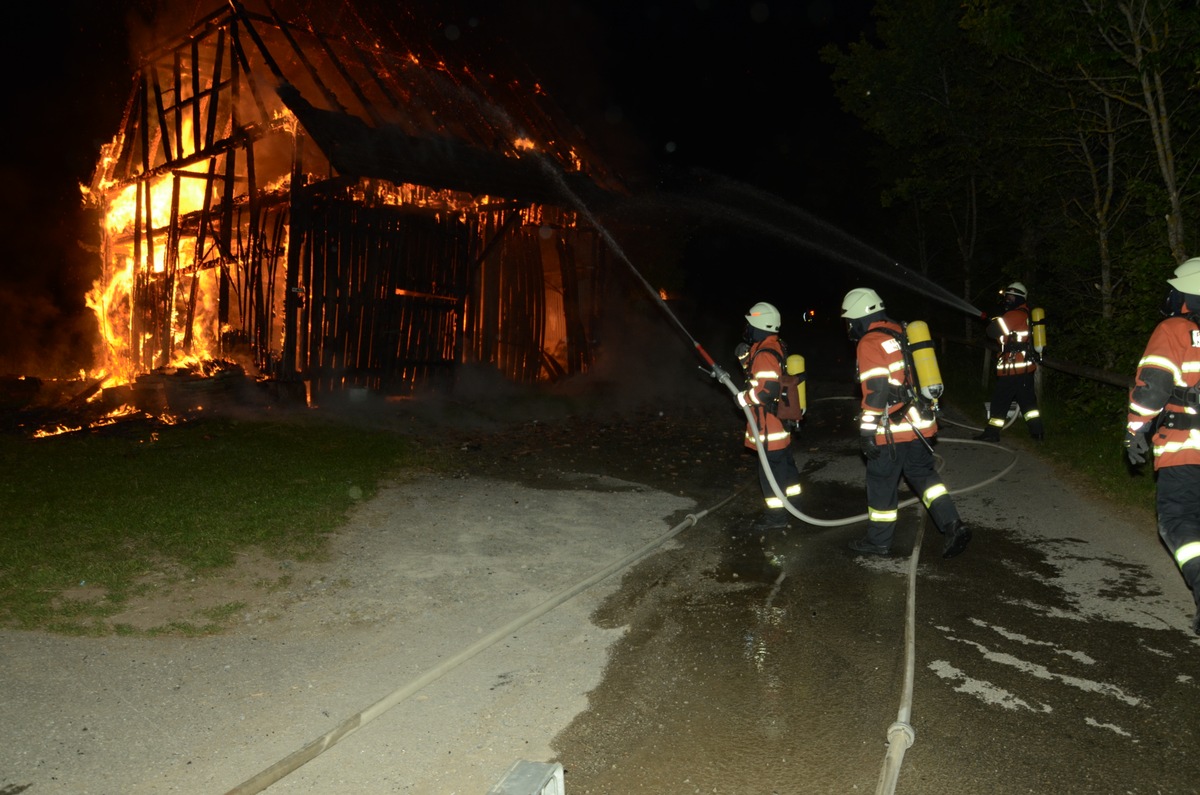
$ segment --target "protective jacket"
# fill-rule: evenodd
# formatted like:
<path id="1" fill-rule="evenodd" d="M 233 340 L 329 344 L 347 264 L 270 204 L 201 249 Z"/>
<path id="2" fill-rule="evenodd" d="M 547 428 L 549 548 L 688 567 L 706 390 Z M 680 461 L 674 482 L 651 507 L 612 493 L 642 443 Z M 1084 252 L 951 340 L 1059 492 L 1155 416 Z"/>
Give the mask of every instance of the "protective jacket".
<path id="1" fill-rule="evenodd" d="M 1001 347 L 996 362 L 996 375 L 1001 376 L 1015 375 L 1034 372 L 1037 368 L 1032 345 L 1031 322 L 1031 313 L 1028 305 L 1024 303 L 990 319 L 985 333 Z"/>
<path id="2" fill-rule="evenodd" d="M 776 405 L 782 391 L 780 380 L 787 354 L 778 335 L 772 334 L 752 345 L 746 360 L 747 388 L 738 394 L 737 399 L 740 406 L 750 408 L 761 435 L 764 448 L 769 451 L 785 449 L 790 445 L 790 433 L 775 413 Z M 745 433 L 745 447 L 756 448 L 757 444 L 753 426 L 747 422 Z"/>
<path id="3" fill-rule="evenodd" d="M 917 439 L 917 434 L 929 438 L 937 434 L 936 417 L 930 412 L 924 412 L 915 398 L 917 383 L 903 350 L 904 329 L 897 323 L 887 319 L 872 322 L 857 344 L 856 359 L 862 392 L 860 432 L 864 435 L 874 433 L 875 443 L 881 446 L 893 442 L 905 442 Z"/>
<path id="4" fill-rule="evenodd" d="M 1172 466 L 1200 464 L 1200 415 L 1197 410 L 1198 390 L 1194 389 L 1200 381 L 1200 326 L 1193 317 L 1173 316 L 1161 321 L 1154 330 L 1140 359 L 1134 385 L 1130 392 L 1127 421 L 1128 430 L 1135 433 L 1145 430 L 1145 423 L 1153 423 L 1152 443 L 1155 470 Z"/>

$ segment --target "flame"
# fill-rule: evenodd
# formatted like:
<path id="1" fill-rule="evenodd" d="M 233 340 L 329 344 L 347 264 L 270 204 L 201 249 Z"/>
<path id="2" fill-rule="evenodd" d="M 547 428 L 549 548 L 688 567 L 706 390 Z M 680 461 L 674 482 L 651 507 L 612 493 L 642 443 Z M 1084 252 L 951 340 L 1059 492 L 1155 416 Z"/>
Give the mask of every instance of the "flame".
<path id="1" fill-rule="evenodd" d="M 106 374 L 105 386 L 130 382 L 137 373 L 138 346 L 134 345 L 134 293 L 139 285 L 159 285 L 170 292 L 172 343 L 171 364 L 178 366 L 212 356 L 217 351 L 217 270 L 196 268 L 196 240 L 190 237 L 179 238 L 175 252 L 175 273 L 167 274 L 169 233 L 156 224 L 169 224 L 173 179 L 169 174 L 142 185 L 143 196 L 151 196 L 151 219 L 157 227 L 148 233 L 143 229 L 139 255 L 135 259 L 133 240 L 129 233 L 137 208 L 138 183 L 119 189 L 110 199 L 104 221 L 112 244 L 110 263 L 85 297 L 86 306 L 95 314 L 100 339 L 99 366 Z M 181 216 L 203 207 L 204 191 L 202 180 L 186 179 L 179 180 L 179 212 Z M 196 295 L 190 351 L 182 351 L 187 334 L 186 313 L 192 289 Z M 142 342 L 150 338 L 147 331 Z"/>
<path id="2" fill-rule="evenodd" d="M 145 196 L 150 196 L 149 221 L 158 229 L 170 224 L 174 175 L 165 174 L 151 181 L 147 189 L 144 182 L 135 182 L 119 190 L 109 201 L 108 210 L 105 215 L 105 226 L 110 235 L 116 236 L 131 232 L 138 209 L 137 193 L 141 188 Z M 201 209 L 204 205 L 205 186 L 203 180 L 184 177 L 179 184 L 179 214 L 183 215 Z M 142 207 L 143 220 L 148 216 Z"/>
<path id="3" fill-rule="evenodd" d="M 32 438 L 46 438 L 76 432 L 86 428 L 93 429 L 112 425 L 117 423 L 121 418 L 133 415 L 146 415 L 143 411 L 129 405 L 123 405 L 109 412 L 99 419 L 87 425 L 70 426 L 59 424 L 53 428 L 40 429 L 32 434 Z"/>

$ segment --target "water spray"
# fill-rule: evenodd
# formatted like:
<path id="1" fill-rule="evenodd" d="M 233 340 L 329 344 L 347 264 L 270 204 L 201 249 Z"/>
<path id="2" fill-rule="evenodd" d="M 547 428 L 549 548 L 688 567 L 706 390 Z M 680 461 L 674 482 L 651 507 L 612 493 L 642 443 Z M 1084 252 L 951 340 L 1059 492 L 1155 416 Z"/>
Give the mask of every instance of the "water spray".
<path id="1" fill-rule="evenodd" d="M 538 160 L 559 187 L 568 204 L 582 214 L 645 289 L 651 298 L 689 342 L 708 368 L 706 372 L 725 386 L 736 400 L 740 391 L 727 373 L 690 333 L 635 266 L 605 226 L 599 223 L 584 201 L 568 186 L 562 172 L 549 158 L 542 156 Z M 819 245 L 733 205 L 677 196 L 676 201 L 703 216 L 720 212 L 721 217 L 732 217 L 744 226 L 764 235 L 819 252 L 830 258 L 855 267 L 868 266 L 862 256 L 855 258 L 828 247 Z M 902 273 L 887 277 L 908 288 L 919 278 L 930 286 L 930 295 L 957 309 L 986 318 L 986 314 L 932 282 L 904 268 L 898 263 L 837 228 L 779 200 L 772 198 L 774 209 L 783 207 L 790 215 L 819 225 L 835 234 L 839 239 L 878 261 L 886 261 Z M 810 525 L 829 527 L 851 524 L 868 519 L 867 513 L 836 520 L 823 520 L 804 514 L 785 497 L 770 468 L 758 426 L 749 407 L 741 406 L 749 427 L 753 430 L 760 465 L 773 492 L 790 514 Z M 726 193 L 762 201 L 763 194 L 736 183 L 728 183 Z M 963 491 L 979 488 L 1003 476 L 1015 465 L 1015 456 L 1009 466 L 992 478 Z M 914 497 L 900 503 L 897 507 L 902 508 L 920 502 Z"/>

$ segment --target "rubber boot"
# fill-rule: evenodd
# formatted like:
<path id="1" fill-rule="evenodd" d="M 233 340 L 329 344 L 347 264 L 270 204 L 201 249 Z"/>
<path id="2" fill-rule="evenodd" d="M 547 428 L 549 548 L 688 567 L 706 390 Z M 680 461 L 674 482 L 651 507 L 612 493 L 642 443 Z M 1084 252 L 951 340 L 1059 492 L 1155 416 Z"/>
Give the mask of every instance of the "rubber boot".
<path id="1" fill-rule="evenodd" d="M 974 437 L 975 440 L 993 443 L 999 443 L 1000 439 L 999 429 L 989 424 L 983 431 L 982 433 Z"/>
<path id="2" fill-rule="evenodd" d="M 946 538 L 942 554 L 942 558 L 952 558 L 962 553 L 966 548 L 972 537 L 971 531 L 965 527 L 961 520 L 956 520 L 947 530 L 944 534 Z"/>

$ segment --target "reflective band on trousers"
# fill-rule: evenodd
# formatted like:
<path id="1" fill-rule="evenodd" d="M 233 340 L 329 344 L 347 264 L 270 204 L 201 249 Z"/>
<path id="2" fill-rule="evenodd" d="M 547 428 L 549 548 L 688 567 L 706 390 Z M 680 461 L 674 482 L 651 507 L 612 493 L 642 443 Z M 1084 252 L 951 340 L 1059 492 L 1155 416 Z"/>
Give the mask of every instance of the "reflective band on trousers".
<path id="1" fill-rule="evenodd" d="M 1200 556 L 1200 542 L 1190 542 L 1180 547 L 1175 553 L 1175 559 L 1180 570 L 1190 561 Z"/>
<path id="2" fill-rule="evenodd" d="M 928 509 L 934 501 L 948 492 L 944 484 L 936 484 L 927 489 L 922 496 L 923 503 Z"/>
<path id="3" fill-rule="evenodd" d="M 880 522 L 896 522 L 898 513 L 896 509 L 890 510 L 880 510 L 869 508 L 868 513 L 869 521 Z"/>
<path id="4" fill-rule="evenodd" d="M 768 508 L 784 508 L 784 501 L 773 495 L 765 498 L 765 503 Z M 802 493 L 800 484 L 796 484 L 785 489 L 785 495 L 790 498 L 798 496 Z"/>

